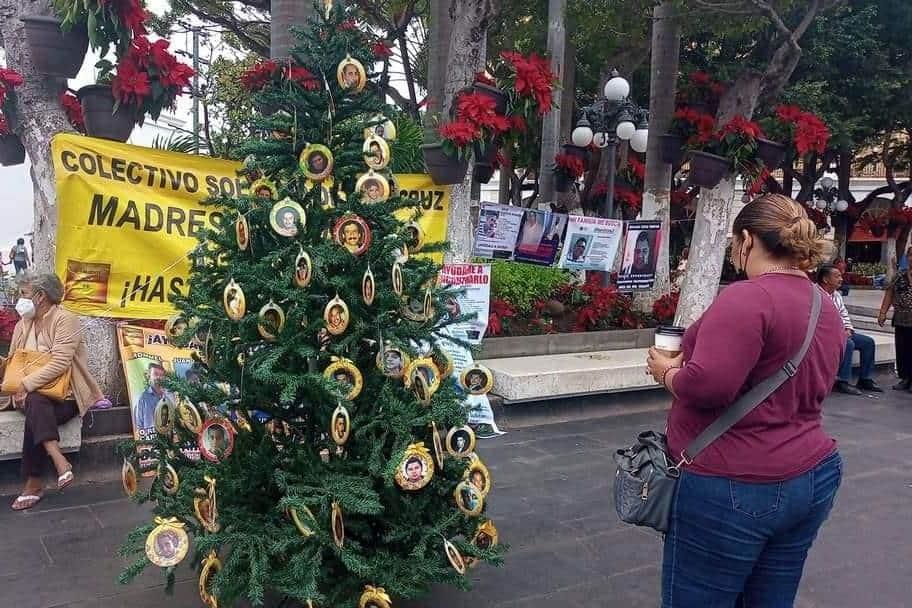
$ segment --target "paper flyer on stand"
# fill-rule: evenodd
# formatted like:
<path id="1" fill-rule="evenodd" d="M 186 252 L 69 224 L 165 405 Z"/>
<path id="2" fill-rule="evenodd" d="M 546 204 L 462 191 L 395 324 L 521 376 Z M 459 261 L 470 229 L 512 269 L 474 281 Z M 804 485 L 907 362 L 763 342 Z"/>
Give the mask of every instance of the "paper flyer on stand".
<path id="1" fill-rule="evenodd" d="M 661 221 L 632 221 L 627 223 L 623 260 L 618 278 L 618 289 L 622 290 L 645 289 L 651 289 L 654 283 L 660 242 Z"/>
<path id="2" fill-rule="evenodd" d="M 514 260 L 545 265 L 553 265 L 560 251 L 568 221 L 568 215 L 532 209 L 526 209 L 517 239 L 514 254 Z"/>
<path id="3" fill-rule="evenodd" d="M 475 239 L 474 255 L 478 257 L 500 259 L 512 259 L 515 245 L 524 213 L 524 209 L 519 207 L 506 206 L 493 203 L 482 202 L 479 214 L 478 226 L 476 230 Z"/>
<path id="4" fill-rule="evenodd" d="M 447 326 L 448 333 L 473 344 L 480 344 L 487 327 L 489 312 L 491 273 L 491 266 L 480 264 L 445 264 L 441 269 L 439 275 L 439 285 L 446 287 L 454 287 L 465 291 L 448 299 L 445 312 L 448 317 L 455 318 L 463 315 L 475 313 L 476 318 Z"/>
<path id="5" fill-rule="evenodd" d="M 623 234 L 623 221 L 604 218 L 579 216 L 570 215 L 559 266 L 571 270 L 611 271 L 615 261 Z"/>

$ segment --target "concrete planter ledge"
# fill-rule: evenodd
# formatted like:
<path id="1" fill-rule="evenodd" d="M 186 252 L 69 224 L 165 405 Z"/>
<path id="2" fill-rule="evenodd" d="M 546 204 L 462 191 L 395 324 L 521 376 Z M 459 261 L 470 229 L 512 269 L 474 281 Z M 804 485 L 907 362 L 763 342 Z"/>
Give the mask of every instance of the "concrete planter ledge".
<path id="1" fill-rule="evenodd" d="M 23 413 L 18 411 L 0 411 L 0 460 L 7 460 L 20 458 L 25 422 L 25 417 Z M 82 418 L 77 416 L 59 428 L 61 450 L 66 453 L 79 451 L 82 438 Z"/>
<path id="2" fill-rule="evenodd" d="M 653 344 L 654 329 L 641 329 L 637 330 L 611 330 L 605 331 L 551 334 L 517 337 L 486 338 L 482 343 L 482 350 L 477 359 L 494 359 L 589 352 L 618 350 L 636 348 L 647 348 Z"/>
<path id="3" fill-rule="evenodd" d="M 492 371 L 495 381 L 493 393 L 502 397 L 506 405 L 526 402 L 595 394 L 655 389 L 659 387 L 646 372 L 645 362 L 648 348 L 629 348 L 618 350 L 600 350 L 596 351 L 487 359 L 481 362 Z M 889 364 L 896 360 L 893 336 L 886 333 L 866 332 L 876 341 L 876 363 L 880 365 Z M 856 351 L 854 364 L 858 365 L 858 355 Z"/>

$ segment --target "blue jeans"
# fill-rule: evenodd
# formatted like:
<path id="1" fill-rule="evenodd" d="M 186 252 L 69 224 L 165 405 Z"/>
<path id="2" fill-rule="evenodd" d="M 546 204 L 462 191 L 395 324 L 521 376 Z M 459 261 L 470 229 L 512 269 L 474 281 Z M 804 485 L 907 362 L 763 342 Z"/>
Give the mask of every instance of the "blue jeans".
<path id="1" fill-rule="evenodd" d="M 787 481 L 775 483 L 749 483 L 683 472 L 674 499 L 671 526 L 665 538 L 662 580 L 662 608 L 789 608 L 793 606 L 807 554 L 819 530 L 832 508 L 842 475 L 842 461 L 838 453 L 834 453 L 809 472 Z"/>
<path id="2" fill-rule="evenodd" d="M 871 337 L 858 333 L 854 333 L 847 339 L 846 348 L 840 366 L 837 379 L 843 381 L 850 382 L 852 378 L 852 360 L 854 351 L 858 349 L 860 356 L 860 366 L 859 379 L 871 379 L 873 375 L 875 360 L 875 342 Z"/>

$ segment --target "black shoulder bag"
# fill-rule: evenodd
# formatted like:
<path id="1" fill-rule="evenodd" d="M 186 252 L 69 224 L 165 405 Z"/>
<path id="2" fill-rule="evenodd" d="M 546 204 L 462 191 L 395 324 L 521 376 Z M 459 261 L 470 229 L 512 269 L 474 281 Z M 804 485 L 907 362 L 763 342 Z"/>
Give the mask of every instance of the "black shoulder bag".
<path id="1" fill-rule="evenodd" d="M 821 290 L 812 282 L 812 307 L 806 336 L 798 352 L 777 372 L 752 388 L 726 410 L 682 451 L 676 464 L 669 458 L 666 434 L 654 431 L 646 431 L 639 434 L 634 445 L 617 451 L 614 457 L 617 467 L 614 489 L 615 508 L 621 520 L 631 524 L 650 527 L 661 532 L 666 532 L 670 524 L 673 499 L 681 469 L 692 462 L 706 447 L 716 440 L 795 375 L 806 354 L 815 333 L 821 307 Z"/>

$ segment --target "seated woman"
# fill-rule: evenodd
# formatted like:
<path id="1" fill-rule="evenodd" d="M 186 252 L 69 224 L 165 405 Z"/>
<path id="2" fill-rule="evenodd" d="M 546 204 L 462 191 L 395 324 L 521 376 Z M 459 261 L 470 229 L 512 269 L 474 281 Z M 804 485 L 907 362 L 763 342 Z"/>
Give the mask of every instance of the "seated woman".
<path id="1" fill-rule="evenodd" d="M 87 351 L 78 317 L 58 306 L 63 298 L 63 285 L 54 274 L 24 274 L 18 279 L 19 297 L 16 307 L 21 319 L 14 328 L 10 349 L 10 358 L 19 350 L 50 353 L 50 360 L 43 366 L 25 370 L 21 385 L 13 396 L 13 406 L 24 411 L 25 423 L 22 452 L 22 472 L 26 480 L 22 494 L 10 505 L 13 510 L 26 510 L 36 505 L 43 497 L 45 468 L 49 456 L 55 467 L 58 476 L 57 487 L 59 491 L 74 482 L 72 466 L 60 450 L 58 427 L 76 416 L 82 416 L 87 409 L 104 400 L 102 393 L 87 369 Z M 40 394 L 37 390 L 52 383 L 65 374 L 69 369 L 71 373 L 67 395 L 61 402 Z M 4 370 L 7 360 L 2 360 Z"/>

